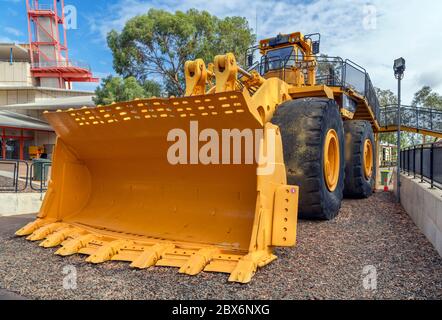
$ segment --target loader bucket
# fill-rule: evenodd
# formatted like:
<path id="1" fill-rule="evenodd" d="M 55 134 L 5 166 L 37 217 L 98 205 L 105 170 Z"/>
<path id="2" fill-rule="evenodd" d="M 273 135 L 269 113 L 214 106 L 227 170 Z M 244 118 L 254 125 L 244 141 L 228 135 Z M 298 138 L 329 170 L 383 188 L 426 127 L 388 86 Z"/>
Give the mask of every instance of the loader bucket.
<path id="1" fill-rule="evenodd" d="M 53 160 L 51 181 L 37 220 L 19 230 L 16 235 L 28 235 L 28 240 L 40 240 L 43 247 L 61 246 L 56 253 L 62 255 L 78 253 L 89 255 L 87 262 L 96 263 L 112 260 L 130 261 L 132 267 L 147 268 L 155 265 L 179 267 L 181 273 L 196 274 L 204 270 L 231 273 L 230 281 L 248 282 L 258 266 L 263 266 L 275 258 L 271 251 L 272 245 L 294 245 L 297 208 L 297 187 L 286 185 L 280 137 L 269 138 L 269 129 L 276 129 L 270 124 L 263 124 L 247 93 L 237 91 L 181 98 L 137 100 L 100 107 L 46 113 L 46 117 L 58 135 Z M 234 153 L 223 157 L 221 138 L 223 129 L 264 130 L 261 147 L 266 139 L 273 139 L 276 146 L 273 173 L 257 176 L 258 160 L 238 163 Z M 219 164 L 214 156 L 209 164 L 199 157 L 207 140 L 198 142 L 198 134 L 206 129 L 219 132 Z M 180 153 L 175 148 L 179 139 L 183 137 Z M 245 147 L 240 154 L 245 157 Z"/>

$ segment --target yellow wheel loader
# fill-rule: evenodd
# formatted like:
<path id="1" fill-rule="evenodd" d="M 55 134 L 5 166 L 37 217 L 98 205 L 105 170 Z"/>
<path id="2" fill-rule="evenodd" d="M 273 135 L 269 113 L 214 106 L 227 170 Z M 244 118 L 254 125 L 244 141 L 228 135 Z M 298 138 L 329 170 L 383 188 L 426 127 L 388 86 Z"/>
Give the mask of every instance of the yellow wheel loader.
<path id="1" fill-rule="evenodd" d="M 379 131 L 378 118 L 379 107 L 370 79 L 364 69 L 348 60 L 318 56 L 320 35 L 306 35 L 296 32 L 260 41 L 259 46 L 250 49 L 243 67 L 238 64 L 233 54 L 219 55 L 207 66 L 201 59 L 185 62 L 186 93 L 184 97 L 142 99 L 103 106 L 47 112 L 45 116 L 58 135 L 53 158 L 52 176 L 38 218 L 15 233 L 32 241 L 39 241 L 42 247 L 59 247 L 55 254 L 61 255 L 84 254 L 92 264 L 111 260 L 128 261 L 132 267 L 142 269 L 157 266 L 178 267 L 180 273 L 195 275 L 202 271 L 228 272 L 230 281 L 248 283 L 256 270 L 275 259 L 274 246 L 295 246 L 298 211 L 301 218 L 331 219 L 338 213 L 343 195 L 354 197 L 368 197 L 373 191 L 376 169 L 374 132 Z M 254 63 L 257 50 L 262 57 Z"/>

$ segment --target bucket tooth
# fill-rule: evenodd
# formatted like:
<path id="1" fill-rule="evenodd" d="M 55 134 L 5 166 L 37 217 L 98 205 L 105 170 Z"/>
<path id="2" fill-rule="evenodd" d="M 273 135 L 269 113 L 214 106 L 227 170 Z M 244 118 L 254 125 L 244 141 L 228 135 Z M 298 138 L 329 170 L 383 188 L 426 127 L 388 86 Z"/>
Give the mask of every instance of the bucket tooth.
<path id="1" fill-rule="evenodd" d="M 201 249 L 195 254 L 190 257 L 186 262 L 179 270 L 180 273 L 191 275 L 195 275 L 201 272 L 210 261 L 212 260 L 213 256 L 219 253 L 219 249 L 209 247 L 211 248 L 205 248 Z"/>
<path id="2" fill-rule="evenodd" d="M 30 235 L 26 238 L 27 240 L 34 241 L 42 240 L 46 238 L 47 236 L 61 228 L 66 226 L 65 224 L 61 223 L 50 223 L 52 224 L 45 225 L 40 228 L 36 230 Z"/>
<path id="3" fill-rule="evenodd" d="M 255 261 L 247 259 L 244 259 L 240 260 L 228 279 L 231 282 L 247 283 L 251 281 L 251 279 L 255 273 L 257 268 L 257 265 Z"/>
<path id="4" fill-rule="evenodd" d="M 38 245 L 45 248 L 48 248 L 55 247 L 59 245 L 67 238 L 72 234 L 79 231 L 75 228 L 71 227 L 67 227 L 62 229 L 46 237 L 47 238 Z"/>
<path id="5" fill-rule="evenodd" d="M 143 269 L 148 268 L 156 264 L 158 260 L 162 258 L 162 257 L 165 252 L 174 248 L 174 244 L 162 243 L 158 243 L 149 248 L 142 252 L 138 258 L 132 262 L 130 266 L 136 268 Z"/>
<path id="6" fill-rule="evenodd" d="M 118 254 L 119 251 L 125 246 L 127 246 L 133 244 L 133 242 L 126 240 L 116 240 L 110 242 L 105 245 L 101 246 L 95 253 L 89 256 L 86 260 L 88 262 L 98 264 L 96 263 L 100 263 L 111 260 L 114 255 Z"/>
<path id="7" fill-rule="evenodd" d="M 273 254 L 269 254 L 264 257 L 259 261 L 258 262 L 258 267 L 263 267 L 268 264 L 277 259 L 277 256 Z"/>
<path id="8" fill-rule="evenodd" d="M 228 280 L 231 282 L 247 283 L 250 282 L 258 267 L 262 267 L 276 259 L 276 256 L 268 252 L 264 251 L 255 251 L 257 252 L 250 253 L 242 258 L 238 263 L 235 268 L 232 272 Z"/>
<path id="9" fill-rule="evenodd" d="M 48 222 L 41 219 L 38 219 L 34 221 L 29 223 L 25 226 L 18 230 L 15 234 L 15 235 L 20 236 L 24 236 L 32 234 L 33 232 L 48 223 Z"/>
<path id="10" fill-rule="evenodd" d="M 89 241 L 90 242 L 97 237 L 91 234 L 87 234 L 79 237 L 70 241 L 62 246 L 62 247 L 55 252 L 55 254 L 63 256 L 66 256 L 71 255 L 76 253 L 82 248 L 88 245 Z"/>

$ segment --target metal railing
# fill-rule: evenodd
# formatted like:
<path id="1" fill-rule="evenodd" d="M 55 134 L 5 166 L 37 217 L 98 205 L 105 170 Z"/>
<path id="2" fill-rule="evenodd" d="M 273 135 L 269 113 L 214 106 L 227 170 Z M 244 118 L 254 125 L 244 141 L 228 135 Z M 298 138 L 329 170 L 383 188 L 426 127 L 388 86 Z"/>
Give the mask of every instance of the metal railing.
<path id="1" fill-rule="evenodd" d="M 36 166 L 39 166 L 40 174 L 41 178 L 40 180 L 32 181 L 30 182 L 30 186 L 32 190 L 37 191 L 41 193 L 47 191 L 47 188 L 51 166 L 53 164 L 49 163 L 32 163 L 30 167 L 29 166 L 30 175 L 30 179 L 33 180 Z M 36 184 L 37 186 L 33 185 Z"/>
<path id="2" fill-rule="evenodd" d="M 18 59 L 12 58 L 12 60 L 10 59 L 6 59 L 2 58 L 1 60 L 0 58 L 0 62 L 13 63 L 29 63 L 29 60 L 23 59 Z"/>
<path id="3" fill-rule="evenodd" d="M 414 128 L 418 130 L 425 130 L 440 133 L 442 133 L 442 110 L 412 106 L 401 105 L 401 125 L 404 126 Z M 381 108 L 379 123 L 381 127 L 397 126 L 398 122 L 397 115 L 397 104 L 395 105 L 388 105 Z"/>
<path id="4" fill-rule="evenodd" d="M 42 193 L 47 191 L 48 183 L 50 179 L 51 167 L 51 162 L 43 163 L 39 162 L 30 164 L 26 161 L 18 160 L 0 160 L 0 193 L 11 192 L 16 193 L 23 192 L 36 191 Z M 35 179 L 36 167 L 40 173 L 36 175 L 40 177 L 40 180 Z"/>
<path id="5" fill-rule="evenodd" d="M 401 171 L 414 178 L 420 178 L 421 182 L 425 181 L 431 184 L 431 188 L 435 187 L 442 189 L 442 143 L 432 143 L 430 144 L 423 144 L 410 147 L 401 150 L 401 161 L 400 165 Z"/>
<path id="6" fill-rule="evenodd" d="M 29 165 L 26 161 L 16 160 L 0 160 L 0 192 L 21 192 L 27 189 L 28 185 L 29 175 Z"/>
<path id="7" fill-rule="evenodd" d="M 52 11 L 53 9 L 53 8 L 52 4 L 48 3 L 38 3 L 30 2 L 30 9 L 34 10 L 47 11 Z"/>
<path id="8" fill-rule="evenodd" d="M 315 56 L 316 62 L 316 83 L 326 85 L 332 87 L 340 87 L 345 90 L 351 89 L 365 98 L 377 120 L 380 116 L 380 105 L 374 87 L 368 74 L 365 69 L 350 60 L 344 60 L 338 57 Z M 287 80 L 288 71 L 291 71 L 295 67 L 305 71 L 313 62 L 308 60 L 309 57 L 298 56 L 300 57 L 292 56 L 286 59 L 282 59 L 278 57 L 269 58 L 263 55 L 260 60 L 247 70 L 257 70 L 262 76 L 268 72 L 275 72 L 279 78 L 285 81 Z M 305 79 L 308 79 L 305 73 Z"/>
<path id="9" fill-rule="evenodd" d="M 48 68 L 57 67 L 61 68 L 68 67 L 72 67 L 85 69 L 91 72 L 91 68 L 89 64 L 85 62 L 72 60 L 67 60 L 69 61 L 49 61 L 37 62 L 32 64 L 32 68 Z"/>

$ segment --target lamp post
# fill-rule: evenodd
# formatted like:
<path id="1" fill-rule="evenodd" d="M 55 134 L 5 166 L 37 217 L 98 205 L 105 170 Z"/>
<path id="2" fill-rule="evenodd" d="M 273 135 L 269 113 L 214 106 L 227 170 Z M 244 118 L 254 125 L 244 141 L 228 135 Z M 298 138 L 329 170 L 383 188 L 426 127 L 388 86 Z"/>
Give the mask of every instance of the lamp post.
<path id="1" fill-rule="evenodd" d="M 397 180 L 396 178 L 397 200 L 400 204 L 400 185 L 401 187 L 400 178 L 400 166 L 401 154 L 400 150 L 401 146 L 400 136 L 401 128 L 401 81 L 404 77 L 405 65 L 405 59 L 401 57 L 395 60 L 393 68 L 395 77 L 398 81 L 398 89 L 397 120 Z"/>

